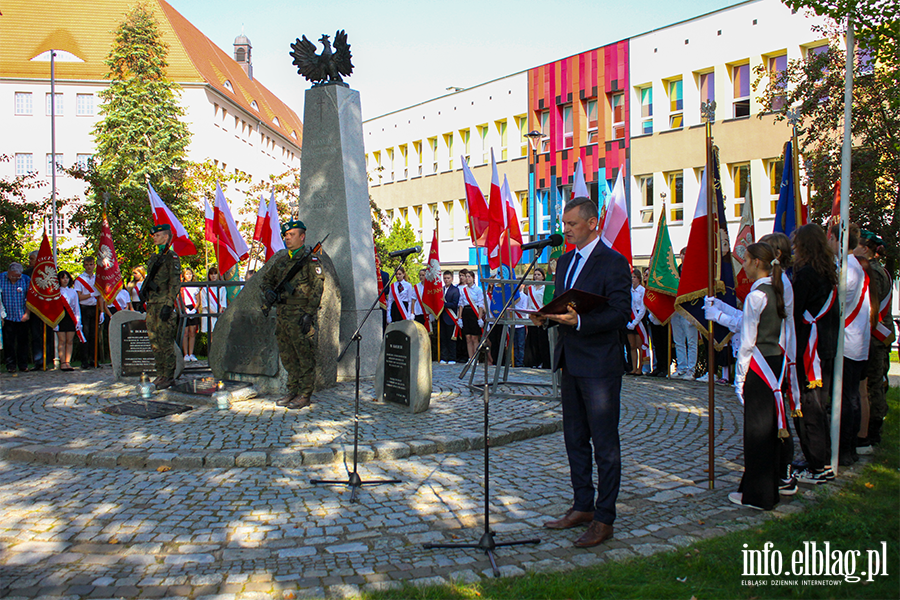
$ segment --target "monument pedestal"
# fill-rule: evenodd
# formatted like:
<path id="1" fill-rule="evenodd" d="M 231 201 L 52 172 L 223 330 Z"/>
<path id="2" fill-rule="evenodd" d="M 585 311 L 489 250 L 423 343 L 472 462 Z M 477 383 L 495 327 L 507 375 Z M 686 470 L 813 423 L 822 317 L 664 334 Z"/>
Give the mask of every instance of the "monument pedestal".
<path id="1" fill-rule="evenodd" d="M 388 325 L 380 350 L 378 367 L 375 380 L 375 398 L 407 407 L 410 413 L 424 412 L 429 408 L 432 391 L 432 363 L 430 339 L 427 331 L 423 325 L 413 320 L 404 320 Z"/>
<path id="2" fill-rule="evenodd" d="M 143 372 L 152 377 L 156 372 L 155 361 L 147 334 L 146 319 L 145 313 L 127 310 L 122 310 L 115 313 L 110 321 L 109 330 L 109 338 L 110 354 L 114 375 L 117 381 L 127 377 L 139 377 Z M 181 350 L 175 342 L 175 354 L 176 360 L 175 379 L 180 376 L 184 368 L 184 362 Z"/>
<path id="3" fill-rule="evenodd" d="M 303 150 L 299 197 L 299 217 L 308 227 L 307 239 L 319 239 L 330 233 L 325 249 L 332 258 L 336 272 L 340 274 L 341 308 L 339 346 L 344 349 L 378 295 L 375 262 L 359 92 L 340 84 L 317 85 L 305 92 Z M 374 314 L 366 323 L 361 332 L 361 377 L 369 377 L 375 375 L 378 353 L 382 338 L 380 315 Z M 337 380 L 351 380 L 355 374 L 355 358 L 349 351 L 337 366 Z"/>

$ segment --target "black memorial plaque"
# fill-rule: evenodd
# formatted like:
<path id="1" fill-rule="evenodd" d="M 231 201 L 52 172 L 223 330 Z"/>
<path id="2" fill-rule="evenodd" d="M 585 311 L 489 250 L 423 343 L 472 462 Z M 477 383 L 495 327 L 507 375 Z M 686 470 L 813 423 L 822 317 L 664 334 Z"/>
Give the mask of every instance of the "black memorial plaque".
<path id="1" fill-rule="evenodd" d="M 155 362 L 148 336 L 146 321 L 140 320 L 123 323 L 121 333 L 121 344 L 122 376 L 138 376 L 144 373 L 149 375 L 156 373 Z"/>
<path id="2" fill-rule="evenodd" d="M 401 331 L 391 331 L 386 334 L 385 347 L 384 382 L 383 392 L 385 401 L 401 404 L 408 407 L 410 403 L 410 364 L 411 360 L 410 337 Z"/>

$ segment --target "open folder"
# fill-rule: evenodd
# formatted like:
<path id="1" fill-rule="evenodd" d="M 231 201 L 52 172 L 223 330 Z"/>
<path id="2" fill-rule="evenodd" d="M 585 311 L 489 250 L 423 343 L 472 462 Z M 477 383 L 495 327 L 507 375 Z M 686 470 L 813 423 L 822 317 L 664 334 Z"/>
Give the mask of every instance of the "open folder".
<path id="1" fill-rule="evenodd" d="M 563 314 L 567 313 L 569 304 L 572 305 L 576 313 L 581 314 L 586 314 L 605 304 L 609 301 L 607 297 L 576 289 L 570 289 L 554 299 L 539 310 L 533 311 L 523 310 L 517 311 L 529 314 L 539 314 L 543 315 L 556 314 Z"/>

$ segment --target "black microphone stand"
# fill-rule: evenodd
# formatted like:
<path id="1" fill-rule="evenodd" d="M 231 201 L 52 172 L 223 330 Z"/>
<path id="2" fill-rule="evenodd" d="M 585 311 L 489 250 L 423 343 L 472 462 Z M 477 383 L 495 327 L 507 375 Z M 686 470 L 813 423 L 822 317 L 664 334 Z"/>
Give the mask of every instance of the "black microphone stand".
<path id="1" fill-rule="evenodd" d="M 490 395 L 488 377 L 487 343 L 493 330 L 508 311 L 516 294 L 535 265 L 540 255 L 537 251 L 534 258 L 508 299 L 497 319 L 494 321 L 460 376 L 462 378 L 470 364 L 480 356 L 484 365 L 484 381 L 483 396 L 484 414 L 483 418 L 484 436 L 484 474 L 483 478 L 484 494 L 484 528 L 482 536 L 477 543 L 424 543 L 422 547 L 426 549 L 441 548 L 472 548 L 482 550 L 489 558 L 494 576 L 499 578 L 500 572 L 495 561 L 494 550 L 498 547 L 541 543 L 539 538 L 502 542 L 495 542 L 494 533 L 490 527 L 490 511 L 489 476 L 490 466 L 489 449 L 490 445 L 489 432 L 489 411 Z"/>
<path id="2" fill-rule="evenodd" d="M 357 493 L 359 488 L 365 485 L 396 484 L 402 481 L 398 479 L 383 479 L 363 481 L 358 473 L 359 408 L 360 392 L 360 354 L 361 330 L 381 299 L 386 293 L 396 276 L 397 271 L 405 262 L 409 254 L 401 256 L 400 262 L 392 274 L 387 285 L 383 287 L 381 294 L 377 297 L 343 350 L 342 350 L 337 359 L 337 363 L 341 361 L 352 343 L 356 342 L 355 371 L 355 398 L 354 421 L 353 458 L 353 467 L 347 480 L 333 480 L 311 479 L 310 483 L 314 485 L 321 484 L 335 484 L 348 485 L 351 489 L 350 502 L 358 502 Z"/>

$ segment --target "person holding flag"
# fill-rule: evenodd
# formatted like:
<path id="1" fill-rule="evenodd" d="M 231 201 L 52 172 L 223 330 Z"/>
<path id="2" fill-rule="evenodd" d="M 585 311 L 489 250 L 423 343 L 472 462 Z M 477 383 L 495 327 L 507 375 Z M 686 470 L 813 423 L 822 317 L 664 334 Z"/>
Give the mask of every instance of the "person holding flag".
<path id="1" fill-rule="evenodd" d="M 412 314 L 415 321 L 421 323 L 430 334 L 431 332 L 431 319 L 425 308 L 424 299 L 426 276 L 426 271 L 423 267 L 418 273 L 419 283 L 413 286 Z"/>
<path id="2" fill-rule="evenodd" d="M 81 369 L 99 368 L 98 355 L 99 351 L 97 339 L 102 303 L 102 297 L 96 286 L 96 259 L 92 256 L 88 256 L 83 259 L 82 264 L 84 271 L 75 278 L 74 288 L 78 294 L 84 330 L 85 340 L 81 347 Z"/>
<path id="3" fill-rule="evenodd" d="M 150 259 L 146 268 L 148 274 L 142 285 L 141 296 L 146 302 L 146 321 L 149 341 L 154 355 L 157 377 L 153 382 L 157 389 L 166 389 L 174 383 L 176 361 L 174 349 L 178 320 L 175 315 L 175 307 L 180 283 L 181 267 L 179 258 L 172 247 L 174 239 L 172 228 L 168 223 L 151 226 L 150 232 L 159 252 Z"/>
<path id="4" fill-rule="evenodd" d="M 60 371 L 74 371 L 70 364 L 73 351 L 74 341 L 76 335 L 83 344 L 85 339 L 82 329 L 80 306 L 77 293 L 72 287 L 72 281 L 71 274 L 64 270 L 57 273 L 60 296 L 64 302 L 65 315 L 56 327 L 58 345 L 57 354 L 60 360 Z"/>
<path id="5" fill-rule="evenodd" d="M 396 279 L 390 286 L 388 292 L 387 315 L 387 324 L 397 321 L 412 319 L 411 301 L 414 294 L 413 287 L 406 279 L 406 273 L 405 269 L 401 264 L 396 271 Z"/>

